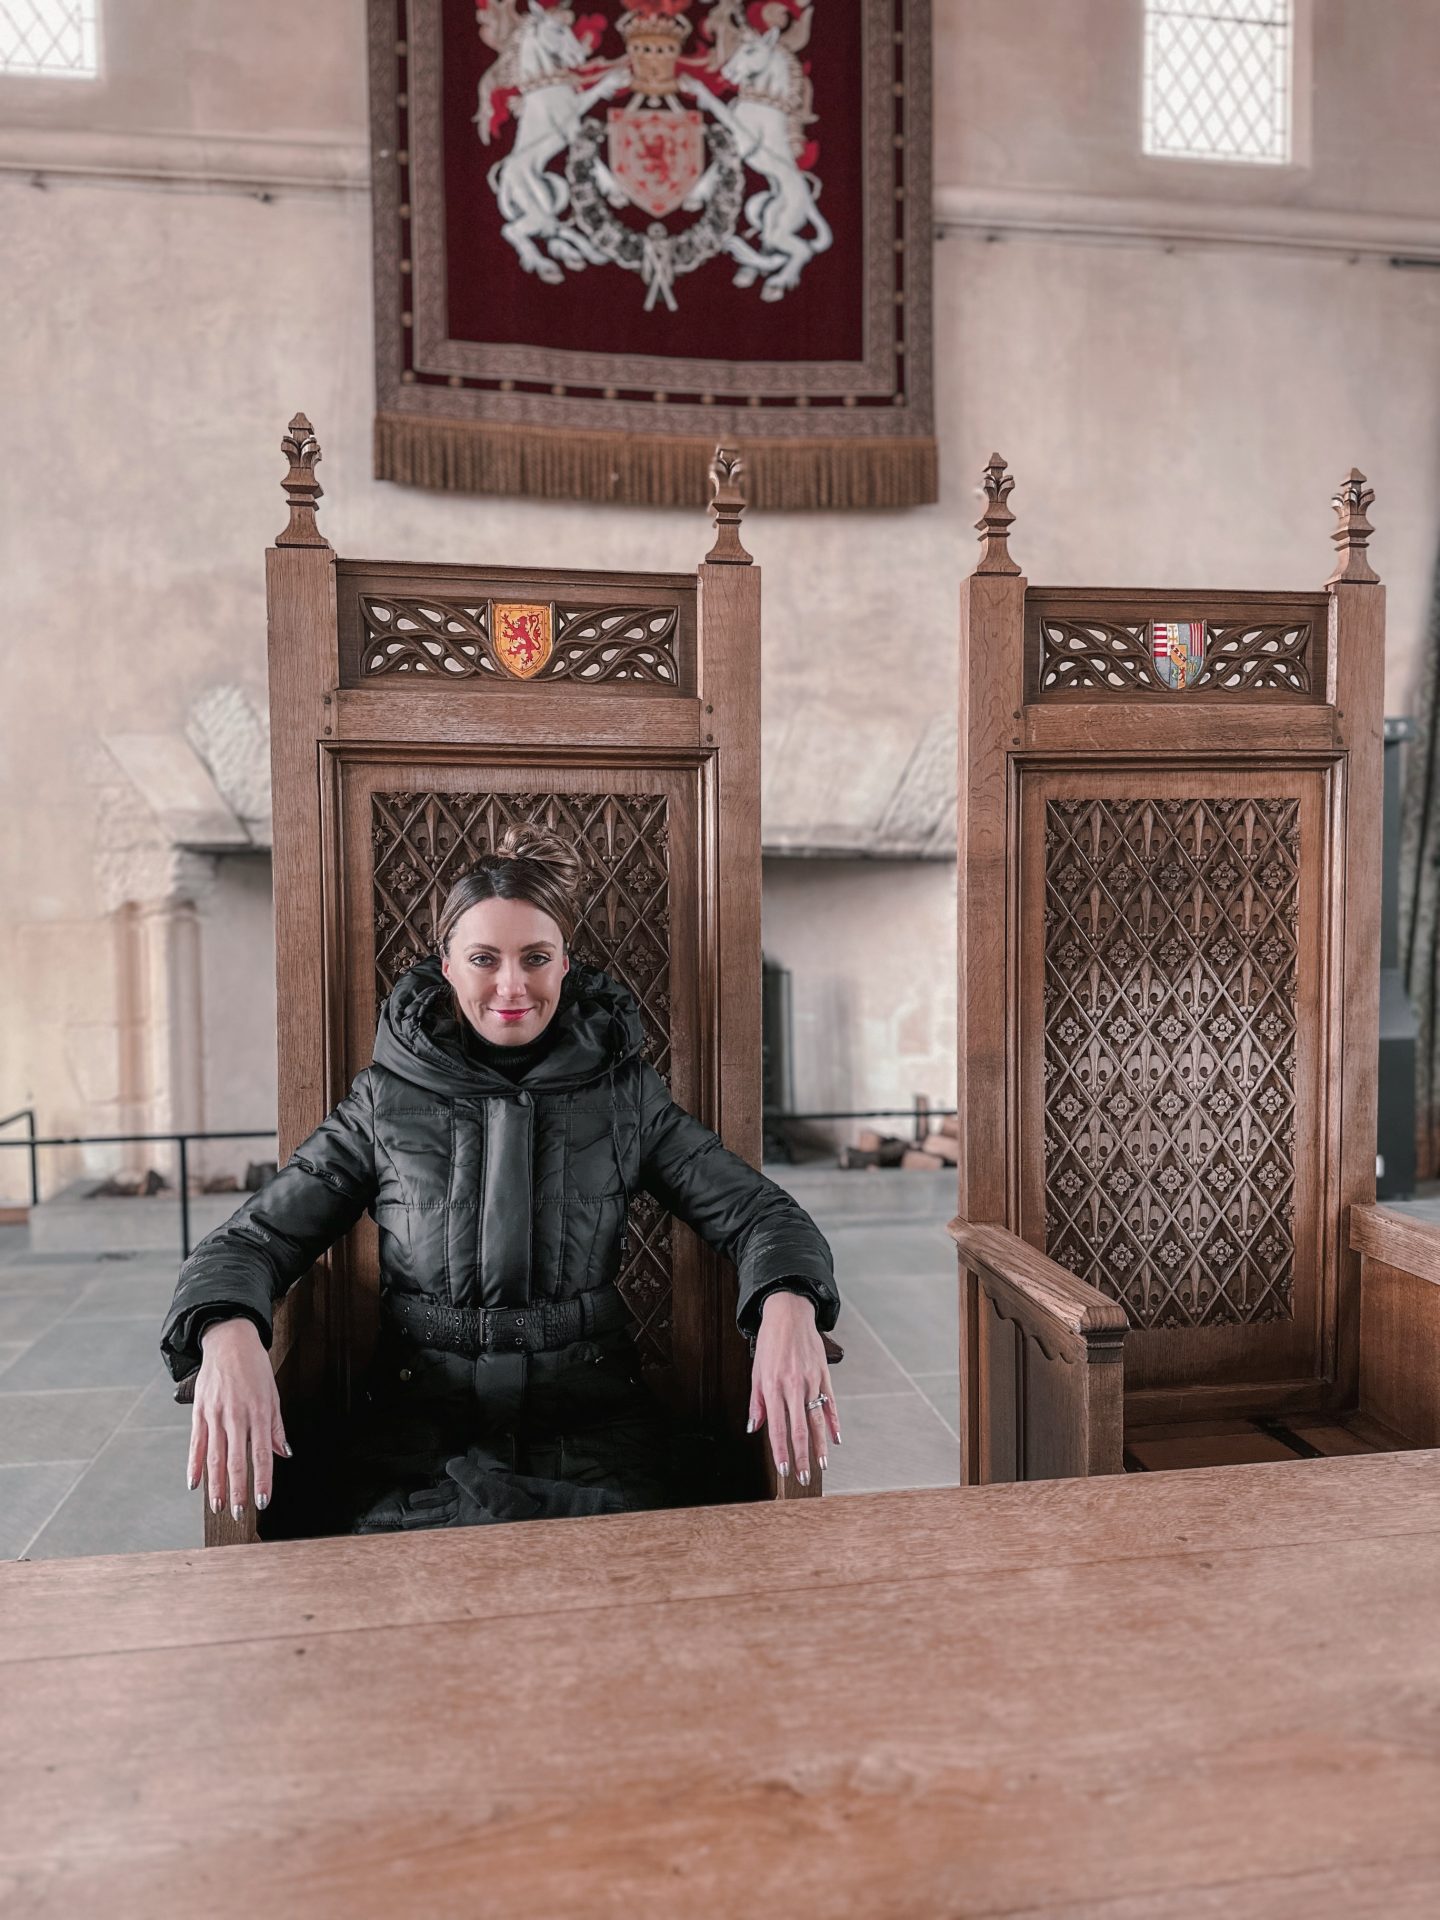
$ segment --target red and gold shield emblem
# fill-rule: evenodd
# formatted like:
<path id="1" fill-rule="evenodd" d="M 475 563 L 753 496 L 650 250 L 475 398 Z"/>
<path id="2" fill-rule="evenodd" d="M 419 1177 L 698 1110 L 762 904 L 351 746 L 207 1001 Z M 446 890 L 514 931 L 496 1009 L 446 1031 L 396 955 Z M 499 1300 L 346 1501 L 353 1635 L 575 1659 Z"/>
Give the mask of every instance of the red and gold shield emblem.
<path id="1" fill-rule="evenodd" d="M 676 210 L 701 178 L 705 163 L 703 116 L 698 110 L 654 109 L 610 109 L 608 115 L 609 167 L 636 205 L 658 219 Z"/>
<path id="2" fill-rule="evenodd" d="M 542 669 L 551 656 L 553 641 L 553 609 L 546 604 L 492 603 L 492 641 L 495 655 L 504 669 L 514 677 L 525 679 L 532 677 Z"/>

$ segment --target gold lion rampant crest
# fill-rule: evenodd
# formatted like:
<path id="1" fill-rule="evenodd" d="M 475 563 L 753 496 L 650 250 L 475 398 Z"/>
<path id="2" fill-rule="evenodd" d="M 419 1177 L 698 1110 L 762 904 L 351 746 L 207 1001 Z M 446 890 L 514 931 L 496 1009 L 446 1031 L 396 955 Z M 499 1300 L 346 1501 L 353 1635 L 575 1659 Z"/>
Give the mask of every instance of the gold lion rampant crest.
<path id="1" fill-rule="evenodd" d="M 541 670 L 549 659 L 553 649 L 553 609 L 545 604 L 493 603 L 491 628 L 493 649 L 496 657 L 506 672 L 520 679 L 530 679 Z"/>

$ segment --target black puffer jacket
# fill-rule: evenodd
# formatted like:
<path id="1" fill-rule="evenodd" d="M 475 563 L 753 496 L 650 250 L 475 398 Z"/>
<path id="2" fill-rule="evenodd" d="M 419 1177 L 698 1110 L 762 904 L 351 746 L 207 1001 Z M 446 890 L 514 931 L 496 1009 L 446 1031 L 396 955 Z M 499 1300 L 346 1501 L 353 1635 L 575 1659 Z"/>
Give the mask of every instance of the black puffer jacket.
<path id="1" fill-rule="evenodd" d="M 514 1307 L 578 1296 L 613 1282 L 620 1269 L 628 1198 L 641 1187 L 733 1262 L 739 1272 L 739 1326 L 753 1334 L 764 1295 L 780 1284 L 811 1297 L 822 1332 L 834 1327 L 839 1305 L 828 1246 L 810 1218 L 784 1191 L 724 1147 L 717 1136 L 677 1106 L 643 1054 L 640 1016 L 631 996 L 601 971 L 572 967 L 557 1010 L 555 1043 L 516 1083 L 468 1057 L 438 960 L 426 960 L 400 979 L 382 1011 L 372 1064 L 276 1178 L 198 1245 L 183 1267 L 162 1334 L 162 1352 L 177 1381 L 200 1366 L 199 1333 L 216 1318 L 242 1314 L 252 1318 L 269 1347 L 273 1303 L 368 1210 L 378 1223 L 382 1293 L 467 1308 Z M 483 1401 L 488 1373 L 502 1401 L 528 1398 L 506 1355 L 495 1355 L 493 1368 L 467 1360 L 463 1370 Z"/>

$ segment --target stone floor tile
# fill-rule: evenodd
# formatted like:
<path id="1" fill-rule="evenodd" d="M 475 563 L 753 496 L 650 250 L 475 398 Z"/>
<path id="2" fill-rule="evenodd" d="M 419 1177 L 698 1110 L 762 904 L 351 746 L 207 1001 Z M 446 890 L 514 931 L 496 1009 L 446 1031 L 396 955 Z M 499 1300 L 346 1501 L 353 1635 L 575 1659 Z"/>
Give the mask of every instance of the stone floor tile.
<path id="1" fill-rule="evenodd" d="M 847 1297 L 901 1366 L 910 1374 L 952 1371 L 958 1367 L 959 1314 L 958 1289 L 954 1276 L 926 1278 L 903 1275 L 851 1282 L 846 1289 Z"/>
<path id="2" fill-rule="evenodd" d="M 166 1271 L 102 1273 L 86 1284 L 70 1310 L 69 1319 L 76 1320 L 94 1318 L 146 1318 L 154 1323 L 157 1333 L 174 1296 L 177 1275 L 174 1268 Z"/>
<path id="3" fill-rule="evenodd" d="M 793 1167 L 767 1163 L 764 1171 L 798 1200 L 825 1231 L 851 1224 L 922 1224 L 933 1221 L 942 1227 L 956 1212 L 957 1176 L 952 1168 L 938 1173 L 893 1169 L 847 1172 L 830 1165 Z"/>
<path id="4" fill-rule="evenodd" d="M 29 1548 L 30 1559 L 183 1549 L 203 1542 L 202 1494 L 184 1487 L 189 1438 L 183 1432 L 163 1430 L 123 1430 L 115 1434 L 94 1461 L 88 1465 Z"/>
<path id="5" fill-rule="evenodd" d="M 28 1350 L 29 1341 L 0 1343 L 0 1374 L 4 1373 L 8 1366 L 14 1362 L 21 1354 Z"/>
<path id="6" fill-rule="evenodd" d="M 843 1305 L 833 1336 L 845 1350 L 845 1359 L 834 1367 L 832 1376 L 837 1397 L 850 1398 L 857 1395 L 904 1392 L 910 1387 L 907 1376 L 858 1311 L 849 1305 Z"/>
<path id="7" fill-rule="evenodd" d="M 960 1430 L 960 1386 L 958 1373 L 918 1374 L 914 1375 L 914 1383 L 958 1438 Z"/>
<path id="8" fill-rule="evenodd" d="M 142 1319 L 76 1321 L 68 1318 L 49 1328 L 0 1377 L 0 1395 L 54 1388 L 133 1387 L 137 1392 L 152 1380 L 159 1356 L 159 1322 Z"/>
<path id="9" fill-rule="evenodd" d="M 54 1325 L 72 1308 L 83 1288 L 79 1282 L 45 1284 L 30 1290 L 8 1291 L 0 1295 L 0 1340 L 7 1342 L 32 1342 Z"/>
<path id="10" fill-rule="evenodd" d="M 88 1462 L 77 1460 L 0 1466 L 0 1559 L 12 1560 L 25 1553 L 34 1535 L 42 1528 L 85 1469 Z"/>
<path id="11" fill-rule="evenodd" d="M 133 1387 L 54 1391 L 0 1393 L 0 1465 L 93 1458 L 118 1427 L 139 1396 Z"/>
<path id="12" fill-rule="evenodd" d="M 954 1245 L 940 1224 L 884 1226 L 846 1226 L 822 1228 L 829 1237 L 842 1296 L 850 1282 L 897 1277 L 937 1278 L 957 1286 L 957 1265 Z"/>
<path id="13" fill-rule="evenodd" d="M 843 1445 L 830 1451 L 824 1487 L 826 1495 L 960 1484 L 959 1442 L 927 1400 L 916 1391 L 901 1394 L 855 1398 L 842 1407 Z"/>
<path id="14" fill-rule="evenodd" d="M 63 1262 L 44 1262 L 28 1254 L 25 1258 L 0 1265 L 0 1302 L 19 1294 L 44 1292 L 51 1289 L 67 1290 L 72 1299 L 98 1275 L 112 1270 L 82 1256 L 69 1258 Z"/>
<path id="15" fill-rule="evenodd" d="M 175 1382 L 163 1365 L 135 1402 L 123 1423 L 125 1429 L 144 1428 L 182 1428 L 188 1433 L 192 1427 L 193 1405 L 174 1402 Z"/>

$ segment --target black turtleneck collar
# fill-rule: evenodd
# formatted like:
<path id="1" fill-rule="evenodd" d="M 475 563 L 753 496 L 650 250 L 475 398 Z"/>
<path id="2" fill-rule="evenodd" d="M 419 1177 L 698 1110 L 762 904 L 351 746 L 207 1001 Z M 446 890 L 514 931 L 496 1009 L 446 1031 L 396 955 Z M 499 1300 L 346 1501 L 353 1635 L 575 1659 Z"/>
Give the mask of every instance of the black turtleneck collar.
<path id="1" fill-rule="evenodd" d="M 474 1063 L 491 1069 L 516 1084 L 522 1081 L 531 1068 L 550 1053 L 556 1041 L 559 1009 L 544 1029 L 532 1042 L 506 1046 L 486 1040 L 462 1017 L 460 1021 L 462 1048 L 467 1058 Z"/>

